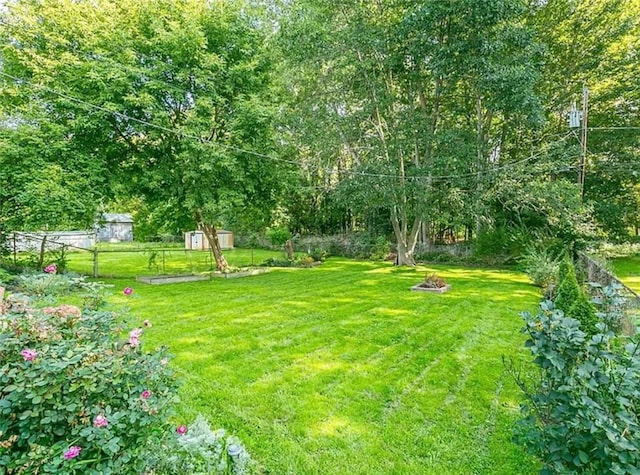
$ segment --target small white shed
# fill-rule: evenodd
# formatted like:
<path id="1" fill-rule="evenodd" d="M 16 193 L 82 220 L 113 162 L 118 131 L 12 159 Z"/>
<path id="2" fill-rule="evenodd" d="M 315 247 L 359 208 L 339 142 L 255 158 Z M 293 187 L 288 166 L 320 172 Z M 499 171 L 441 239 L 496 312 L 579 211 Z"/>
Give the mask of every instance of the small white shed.
<path id="1" fill-rule="evenodd" d="M 133 227 L 134 221 L 132 215 L 127 213 L 104 213 L 98 231 L 98 238 L 100 242 L 110 242 L 133 241 Z"/>
<path id="2" fill-rule="evenodd" d="M 209 242 L 203 231 L 197 230 L 195 231 L 190 231 L 185 233 L 185 249 L 196 250 L 208 250 L 210 247 Z M 234 236 L 231 231 L 223 230 L 218 230 L 217 235 L 221 249 L 225 250 L 234 249 Z"/>

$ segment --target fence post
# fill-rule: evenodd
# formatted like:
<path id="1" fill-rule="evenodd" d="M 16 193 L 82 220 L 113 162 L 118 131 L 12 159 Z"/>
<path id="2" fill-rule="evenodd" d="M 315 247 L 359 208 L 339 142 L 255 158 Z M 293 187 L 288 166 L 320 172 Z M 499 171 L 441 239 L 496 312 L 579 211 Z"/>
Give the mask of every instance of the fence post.
<path id="1" fill-rule="evenodd" d="M 93 252 L 93 277 L 96 278 L 98 277 L 98 249 L 94 249 Z"/>

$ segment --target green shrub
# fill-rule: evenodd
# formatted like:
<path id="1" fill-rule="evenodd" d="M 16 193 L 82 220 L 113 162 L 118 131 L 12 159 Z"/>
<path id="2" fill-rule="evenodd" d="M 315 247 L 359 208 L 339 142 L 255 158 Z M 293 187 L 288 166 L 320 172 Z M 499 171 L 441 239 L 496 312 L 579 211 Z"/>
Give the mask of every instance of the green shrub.
<path id="1" fill-rule="evenodd" d="M 307 255 L 295 261 L 295 266 L 300 267 L 309 267 L 313 265 L 316 261 L 315 260 L 312 256 L 308 255 Z"/>
<path id="2" fill-rule="evenodd" d="M 520 258 L 519 262 L 523 270 L 529 277 L 533 284 L 546 290 L 558 283 L 559 266 L 558 259 L 552 253 L 545 249 L 537 249 L 536 247 L 530 246 L 527 250 L 526 254 Z"/>
<path id="3" fill-rule="evenodd" d="M 59 274 L 55 272 L 38 272 L 28 271 L 16 277 L 15 282 L 16 287 L 24 294 L 39 297 L 62 295 L 68 294 L 77 286 L 79 281 L 67 275 Z"/>
<path id="4" fill-rule="evenodd" d="M 573 263 L 566 253 L 560 262 L 558 269 L 557 281 L 562 282 L 569 274 L 573 267 L 575 270 Z"/>
<path id="5" fill-rule="evenodd" d="M 82 298 L 85 308 L 96 310 L 103 304 L 106 292 L 106 290 L 113 286 L 98 282 L 88 282 L 84 276 L 78 276 L 70 274 L 58 274 L 56 268 L 53 264 L 46 267 L 53 270 L 49 272 L 34 272 L 32 271 L 21 274 L 14 279 L 14 284 L 21 293 L 39 298 L 64 296 L 72 293 L 77 294 Z"/>
<path id="6" fill-rule="evenodd" d="M 145 353 L 140 343 L 141 329 L 135 329 L 122 337 L 121 316 L 113 313 L 90 310 L 81 311 L 78 307 L 63 305 L 38 309 L 28 298 L 13 293 L 5 304 L 5 311 L 0 316 L 0 463 L 0 473 L 107 474 L 124 474 L 143 473 L 150 441 L 161 438 L 166 431 L 166 421 L 175 397 L 175 386 L 164 351 Z"/>
<path id="7" fill-rule="evenodd" d="M 268 258 L 267 257 L 260 265 L 260 266 L 267 267 L 291 267 L 295 264 L 291 261 L 286 259 Z"/>
<path id="8" fill-rule="evenodd" d="M 583 291 L 581 291 L 578 297 L 566 313 L 567 316 L 575 319 L 580 322 L 580 328 L 589 337 L 597 333 L 598 330 L 596 326 L 600 321 L 596 313 L 596 310 L 590 301 L 590 297 Z"/>
<path id="9" fill-rule="evenodd" d="M 291 239 L 291 232 L 287 228 L 281 227 L 277 227 L 279 228 L 274 228 L 267 230 L 266 235 L 267 239 L 275 246 L 279 247 L 284 245 L 287 240 Z"/>
<path id="10" fill-rule="evenodd" d="M 319 262 L 323 261 L 329 256 L 328 252 L 320 248 L 315 248 L 308 254 L 315 260 L 313 261 Z"/>
<path id="11" fill-rule="evenodd" d="M 2 268 L 0 268 L 0 285 L 6 285 L 13 282 L 15 280 L 15 276 L 8 271 Z"/>
<path id="12" fill-rule="evenodd" d="M 390 245 L 385 236 L 378 236 L 375 240 L 371 249 L 370 254 L 368 257 L 373 260 L 382 260 L 386 258 L 389 254 L 391 250 Z"/>
<path id="13" fill-rule="evenodd" d="M 640 377 L 640 338 L 617 337 L 602 324 L 596 327 L 598 332 L 590 338 L 581 330 L 579 321 L 553 310 L 550 302 L 545 302 L 537 315 L 523 313 L 526 324 L 524 331 L 529 335 L 526 345 L 530 350 L 539 374 L 526 378 L 518 371 L 511 372 L 523 392 L 528 403 L 522 405 L 523 419 L 519 421 L 515 439 L 544 462 L 543 473 L 574 474 L 636 474 L 640 465 L 640 408 L 637 403 L 640 398 L 640 388 L 637 383 Z"/>
<path id="14" fill-rule="evenodd" d="M 581 294 L 581 290 L 576 277 L 573 265 L 570 265 L 567 270 L 567 273 L 564 279 L 559 283 L 554 302 L 555 308 L 561 310 L 566 314 L 568 313 L 570 308 L 576 301 Z"/>
<path id="15" fill-rule="evenodd" d="M 490 255 L 492 256 L 506 254 L 509 252 L 509 234 L 506 228 L 502 227 L 498 227 L 494 229 L 486 229 L 479 233 L 476 238 L 474 244 L 474 253 L 479 256 L 485 256 Z"/>

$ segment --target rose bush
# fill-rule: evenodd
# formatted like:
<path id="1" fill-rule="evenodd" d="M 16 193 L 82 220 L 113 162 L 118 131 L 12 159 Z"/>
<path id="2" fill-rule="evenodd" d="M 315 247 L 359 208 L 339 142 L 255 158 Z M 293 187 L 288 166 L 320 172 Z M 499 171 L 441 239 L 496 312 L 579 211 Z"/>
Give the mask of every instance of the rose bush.
<path id="1" fill-rule="evenodd" d="M 37 302 L 14 293 L 0 307 L 0 473 L 126 474 L 144 472 L 148 448 L 159 443 L 170 429 L 167 421 L 176 395 L 176 386 L 167 362 L 165 351 L 145 352 L 141 343 L 143 329 L 128 330 L 122 326 L 123 315 L 65 305 L 37 309 Z"/>

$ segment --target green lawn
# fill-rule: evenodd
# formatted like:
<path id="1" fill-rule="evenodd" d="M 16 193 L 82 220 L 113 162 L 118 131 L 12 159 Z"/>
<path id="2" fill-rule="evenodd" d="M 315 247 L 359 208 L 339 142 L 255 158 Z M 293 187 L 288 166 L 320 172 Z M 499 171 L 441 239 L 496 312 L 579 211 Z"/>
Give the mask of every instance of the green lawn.
<path id="1" fill-rule="evenodd" d="M 612 262 L 615 272 L 622 282 L 638 293 L 640 293 L 640 255 L 630 256 L 622 258 L 613 259 Z"/>
<path id="2" fill-rule="evenodd" d="M 279 269 L 249 278 L 151 286 L 124 279 L 110 281 L 117 290 L 129 285 L 136 288 L 132 299 L 116 293 L 111 300 L 128 305 L 139 323 L 148 318 L 154 325 L 143 335 L 147 345 L 168 345 L 175 358 L 172 363 L 184 379 L 177 423 L 191 420 L 199 412 L 205 414 L 214 427 L 224 427 L 239 436 L 268 474 L 370 474 L 535 474 L 540 467 L 510 440 L 513 422 L 518 416 L 519 392 L 503 369 L 502 355 L 527 360 L 519 311 L 536 307 L 540 295 L 522 274 L 505 271 L 435 267 L 395 268 L 387 263 L 361 262 L 334 258 L 313 269 Z M 427 270 L 435 270 L 453 285 L 451 292 L 439 296 L 407 290 L 421 279 Z"/>

